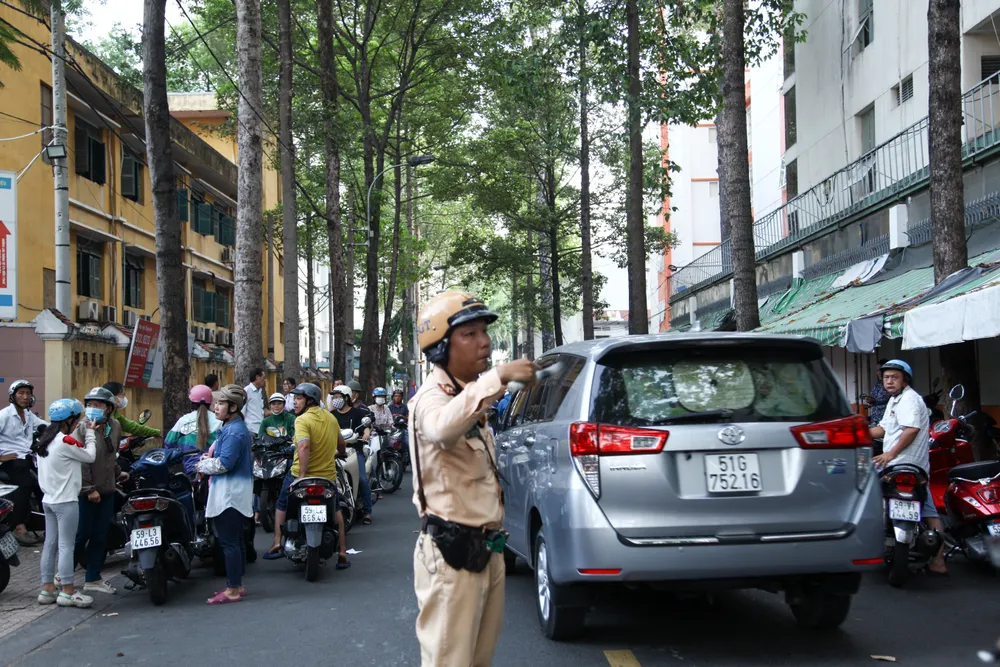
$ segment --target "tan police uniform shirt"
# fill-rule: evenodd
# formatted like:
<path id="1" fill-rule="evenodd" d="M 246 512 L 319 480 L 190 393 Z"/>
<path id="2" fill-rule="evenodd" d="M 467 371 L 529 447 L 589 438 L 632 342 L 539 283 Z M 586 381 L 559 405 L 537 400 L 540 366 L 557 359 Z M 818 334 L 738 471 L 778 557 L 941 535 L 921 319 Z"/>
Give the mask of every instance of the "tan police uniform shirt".
<path id="1" fill-rule="evenodd" d="M 421 480 L 416 479 L 416 463 L 414 467 L 415 490 L 413 500 L 421 514 L 421 504 L 416 490 L 422 482 L 427 505 L 426 512 L 450 521 L 474 527 L 486 526 L 499 529 L 503 519 L 499 482 L 494 471 L 495 455 L 494 440 L 486 423 L 485 411 L 506 391 L 497 370 L 492 369 L 456 392 L 448 375 L 440 367 L 435 367 L 409 403 L 410 415 L 409 423 L 411 460 L 416 461 L 415 448 L 419 442 Z"/>

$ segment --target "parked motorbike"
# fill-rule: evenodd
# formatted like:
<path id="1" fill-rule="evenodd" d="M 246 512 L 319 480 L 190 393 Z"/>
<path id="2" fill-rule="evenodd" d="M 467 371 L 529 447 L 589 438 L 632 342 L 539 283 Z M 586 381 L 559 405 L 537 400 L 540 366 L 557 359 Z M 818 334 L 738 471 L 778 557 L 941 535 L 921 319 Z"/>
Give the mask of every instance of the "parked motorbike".
<path id="1" fill-rule="evenodd" d="M 929 435 L 930 488 L 936 508 L 943 514 L 947 514 L 946 492 L 950 485 L 949 472 L 956 467 L 976 462 L 974 452 L 969 440 L 971 429 L 967 419 L 975 414 L 963 415 L 957 414 L 957 402 L 964 398 L 964 386 L 957 385 L 948 393 L 953 402 L 949 419 L 932 422 Z"/>
<path id="2" fill-rule="evenodd" d="M 267 532 L 273 532 L 277 498 L 280 492 L 283 479 L 293 459 L 295 450 L 292 440 L 283 427 L 269 427 L 263 437 L 256 439 L 252 448 L 253 458 L 254 493 L 258 498 L 258 509 L 262 528 Z"/>
<path id="3" fill-rule="evenodd" d="M 287 516 L 283 531 L 282 547 L 285 557 L 295 563 L 305 565 L 305 577 L 308 582 L 318 579 L 320 563 L 332 557 L 339 550 L 339 537 L 335 517 L 337 509 L 335 485 L 333 481 L 318 477 L 308 477 L 294 481 L 289 490 Z"/>
<path id="4" fill-rule="evenodd" d="M 123 511 L 131 546 L 131 559 L 123 574 L 135 584 L 145 586 L 154 605 L 163 605 L 167 598 L 167 582 L 172 579 L 185 579 L 189 575 L 194 554 L 194 489 L 189 478 L 182 472 L 172 472 L 171 468 L 182 464 L 183 453 L 177 449 L 155 449 L 145 453 L 133 467 L 139 487 L 128 494 Z"/>
<path id="5" fill-rule="evenodd" d="M 922 521 L 922 506 L 929 492 L 927 476 L 919 466 L 905 463 L 888 467 L 880 473 L 881 487 L 885 511 L 885 560 L 889 568 L 888 580 L 891 586 L 901 587 L 909 576 L 911 568 L 923 569 L 938 552 L 942 543 L 942 536 L 936 531 L 925 527 Z"/>
<path id="6" fill-rule="evenodd" d="M 11 575 L 11 567 L 21 565 L 18 556 L 19 544 L 14 535 L 14 527 L 10 522 L 13 509 L 13 502 L 5 496 L 17 491 L 17 486 L 0 484 L 0 594 L 8 586 Z"/>

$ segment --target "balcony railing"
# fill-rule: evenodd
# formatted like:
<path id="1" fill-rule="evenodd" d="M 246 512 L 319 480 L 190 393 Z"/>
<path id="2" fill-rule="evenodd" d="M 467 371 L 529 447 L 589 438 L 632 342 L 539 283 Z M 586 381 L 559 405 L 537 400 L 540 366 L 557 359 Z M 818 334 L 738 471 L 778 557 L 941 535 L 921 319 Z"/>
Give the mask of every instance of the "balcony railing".
<path id="1" fill-rule="evenodd" d="M 754 222 L 753 233 L 757 261 L 761 260 L 795 244 L 799 240 L 891 198 L 901 191 L 923 183 L 929 178 L 928 121 L 925 117 L 820 183 Z M 984 80 L 963 95 L 963 158 L 969 158 L 1000 144 L 1000 83 L 997 78 Z M 670 279 L 671 296 L 726 277 L 732 272 L 731 243 L 729 238 L 709 252 L 674 272 Z"/>

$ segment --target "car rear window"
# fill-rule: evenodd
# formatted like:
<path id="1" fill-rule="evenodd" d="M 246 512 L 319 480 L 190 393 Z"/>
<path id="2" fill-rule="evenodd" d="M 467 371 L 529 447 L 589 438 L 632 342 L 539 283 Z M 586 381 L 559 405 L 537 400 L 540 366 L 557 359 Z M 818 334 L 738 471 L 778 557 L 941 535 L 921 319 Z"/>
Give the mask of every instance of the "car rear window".
<path id="1" fill-rule="evenodd" d="M 775 421 L 806 422 L 834 419 L 851 414 L 843 392 L 817 350 L 758 346 L 714 347 L 627 351 L 605 357 L 597 367 L 591 406 L 591 420 L 603 423 L 639 426 L 675 423 L 707 423 Z"/>

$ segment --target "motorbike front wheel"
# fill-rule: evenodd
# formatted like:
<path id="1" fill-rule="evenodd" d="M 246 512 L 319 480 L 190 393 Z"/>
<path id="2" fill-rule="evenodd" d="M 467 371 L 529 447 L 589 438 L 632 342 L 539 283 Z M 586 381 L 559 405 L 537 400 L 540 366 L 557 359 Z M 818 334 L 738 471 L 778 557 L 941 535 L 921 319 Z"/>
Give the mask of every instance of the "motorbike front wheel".
<path id="1" fill-rule="evenodd" d="M 148 591 L 153 604 L 159 606 L 164 604 L 167 599 L 167 579 L 162 561 L 158 557 L 154 567 L 143 571 L 143 575 L 146 587 Z"/>
<path id="2" fill-rule="evenodd" d="M 260 517 L 261 526 L 265 532 L 270 533 L 274 531 L 275 511 L 276 498 L 275 500 L 271 491 L 266 487 L 261 489 L 259 497 L 258 506 Z"/>
<path id="3" fill-rule="evenodd" d="M 397 459 L 388 459 L 383 461 L 380 467 L 380 481 L 383 492 L 390 494 L 398 490 L 402 482 L 403 477 L 402 470 L 400 463 Z"/>
<path id="4" fill-rule="evenodd" d="M 889 569 L 889 574 L 888 579 L 891 586 L 898 588 L 903 586 L 909 575 L 909 544 L 896 542 L 893 546 L 892 559 Z"/>
<path id="5" fill-rule="evenodd" d="M 312 582 L 317 581 L 319 574 L 320 556 L 318 547 L 308 547 L 305 568 L 305 577 L 307 581 Z"/>

